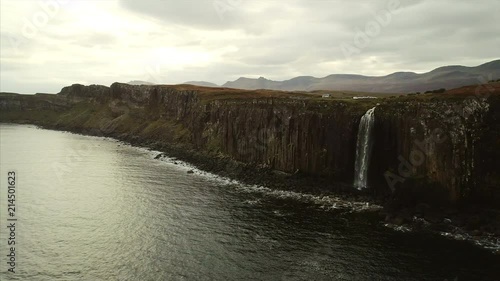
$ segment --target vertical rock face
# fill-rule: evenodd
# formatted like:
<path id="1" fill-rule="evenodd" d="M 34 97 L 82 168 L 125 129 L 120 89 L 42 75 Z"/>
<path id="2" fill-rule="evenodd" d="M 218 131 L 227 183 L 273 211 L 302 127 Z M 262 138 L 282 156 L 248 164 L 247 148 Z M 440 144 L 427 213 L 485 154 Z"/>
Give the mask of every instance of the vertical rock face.
<path id="1" fill-rule="evenodd" d="M 0 97 L 0 106 L 3 111 L 25 111 L 41 109 L 78 110 L 78 118 L 70 122 L 62 118 L 54 124 L 59 128 L 84 130 L 94 129 L 113 135 L 128 133 L 147 141 L 171 143 L 208 155 L 226 157 L 255 166 L 264 167 L 289 173 L 301 173 L 351 185 L 355 179 L 356 146 L 361 117 L 374 106 L 373 101 L 332 101 L 266 96 L 254 97 L 251 92 L 244 92 L 249 96 L 215 98 L 223 89 L 208 90 L 185 86 L 138 86 L 116 83 L 110 87 L 74 85 L 63 89 L 59 95 L 51 97 Z M 416 204 L 420 202 L 439 204 L 483 203 L 495 206 L 500 198 L 500 182 L 498 168 L 500 164 L 500 97 L 498 93 L 487 97 L 423 98 L 384 99 L 375 111 L 372 136 L 373 145 L 367 178 L 370 187 L 366 192 L 397 198 L 404 204 Z M 90 108 L 79 109 L 78 104 L 87 103 Z M 37 122 L 34 116 L 32 122 Z"/>
<path id="2" fill-rule="evenodd" d="M 27 95 L 11 94 L 6 95 L 0 95 L 0 109 L 5 112 L 10 111 L 25 111 L 42 110 L 46 110 L 59 111 L 68 108 L 68 103 L 63 99 L 54 95 L 44 94 L 38 94 L 31 96 Z"/>
<path id="3" fill-rule="evenodd" d="M 500 110 L 500 95 L 492 95 L 488 98 L 489 110 L 485 115 L 482 123 L 480 129 L 470 133 L 475 140 L 474 145 L 474 149 L 471 154 L 474 160 L 471 164 L 472 170 L 472 178 L 475 183 L 474 188 L 470 193 L 470 200 L 476 202 L 487 204 L 498 207 L 500 200 Z"/>
<path id="4" fill-rule="evenodd" d="M 312 105 L 302 102 L 290 102 L 285 104 L 271 99 L 253 100 L 241 102 L 215 102 L 208 105 L 205 109 L 206 115 L 199 120 L 204 120 L 197 129 L 202 132 L 195 142 L 204 148 L 226 154 L 237 160 L 291 173 L 299 171 L 304 173 L 323 176 L 342 181 L 349 181 L 353 175 L 355 136 L 356 138 L 356 125 L 359 114 L 350 112 L 344 107 L 340 105 L 324 112 Z"/>
<path id="5" fill-rule="evenodd" d="M 375 130 L 375 144 L 372 162 L 373 168 L 370 172 L 371 181 L 379 188 L 378 193 L 394 193 L 404 197 L 412 203 L 422 202 L 440 204 L 455 204 L 464 203 L 472 199 L 492 202 L 493 197 L 498 199 L 499 191 L 497 187 L 494 192 L 490 187 L 489 195 L 480 191 L 498 181 L 498 172 L 491 172 L 492 168 L 483 166 L 485 159 L 492 157 L 498 161 L 498 155 L 485 155 L 481 142 L 492 142 L 484 139 L 484 135 L 489 133 L 487 128 L 492 122 L 490 102 L 497 103 L 497 98 L 490 99 L 472 97 L 453 100 L 418 102 L 414 101 L 390 103 L 381 105 L 376 115 Z M 479 175 L 489 170 L 489 180 Z M 500 147 L 497 143 L 493 151 L 498 151 Z M 498 132 L 498 127 L 493 130 Z"/>
<path id="6" fill-rule="evenodd" d="M 195 93 L 190 91 L 176 91 L 166 88 L 158 91 L 158 102 L 160 119 L 171 120 L 181 123 L 189 132 L 189 142 L 195 149 L 218 155 L 226 155 L 235 160 L 290 173 L 300 172 L 313 175 L 318 175 L 342 181 L 349 181 L 353 175 L 354 155 L 356 128 L 360 113 L 350 110 L 344 105 L 340 104 L 325 110 L 324 105 L 310 104 L 304 101 L 277 101 L 273 99 L 249 99 L 236 101 L 226 100 L 217 100 L 202 104 Z"/>
<path id="7" fill-rule="evenodd" d="M 98 85 L 94 85 L 86 86 L 79 84 L 73 84 L 73 85 L 65 87 L 62 89 L 58 96 L 61 98 L 65 99 L 67 103 L 71 104 L 75 104 L 81 102 L 104 102 L 109 96 L 109 87 Z"/>

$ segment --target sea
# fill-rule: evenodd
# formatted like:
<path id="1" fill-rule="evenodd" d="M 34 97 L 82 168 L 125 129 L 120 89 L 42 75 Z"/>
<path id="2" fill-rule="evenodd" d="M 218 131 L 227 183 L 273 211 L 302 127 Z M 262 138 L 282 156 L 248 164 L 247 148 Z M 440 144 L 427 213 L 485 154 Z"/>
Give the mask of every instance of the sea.
<path id="1" fill-rule="evenodd" d="M 373 210 L 379 207 L 366 202 L 345 202 L 338 198 L 271 189 L 264 186 L 248 185 L 202 171 L 189 164 L 170 157 L 155 159 L 159 152 L 132 146 L 110 138 L 86 136 L 65 132 L 42 129 L 31 125 L 0 124 L 0 280 L 31 280 L 35 281 L 72 280 L 318 280 L 464 280 L 500 280 L 500 255 L 469 241 L 461 241 L 435 233 L 398 231 L 373 218 Z"/>

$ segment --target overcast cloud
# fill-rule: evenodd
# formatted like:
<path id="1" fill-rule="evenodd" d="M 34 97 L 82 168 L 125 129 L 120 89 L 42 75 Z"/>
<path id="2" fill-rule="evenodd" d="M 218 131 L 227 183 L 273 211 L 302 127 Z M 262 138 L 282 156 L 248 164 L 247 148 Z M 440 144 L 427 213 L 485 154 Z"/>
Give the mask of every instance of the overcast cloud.
<path id="1" fill-rule="evenodd" d="M 500 0 L 473 1 L 459 0 L 394 0 L 372 1 L 309 0 L 266 1 L 254 0 L 69 0 L 41 0 L 37 1 L 1 0 L 1 78 L 0 91 L 28 93 L 41 92 L 57 93 L 63 86 L 75 83 L 109 85 L 116 81 L 144 80 L 159 83 L 173 84 L 193 80 L 202 80 L 221 84 L 239 77 L 264 77 L 274 80 L 283 80 L 302 75 L 321 77 L 337 73 L 352 73 L 368 75 L 385 75 L 397 71 L 425 72 L 443 65 L 457 64 L 473 66 L 500 58 Z"/>

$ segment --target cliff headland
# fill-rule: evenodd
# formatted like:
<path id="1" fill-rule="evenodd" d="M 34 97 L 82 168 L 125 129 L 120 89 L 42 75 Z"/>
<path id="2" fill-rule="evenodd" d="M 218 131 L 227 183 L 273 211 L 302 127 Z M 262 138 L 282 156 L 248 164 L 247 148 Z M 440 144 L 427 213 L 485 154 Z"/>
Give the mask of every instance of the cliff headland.
<path id="1" fill-rule="evenodd" d="M 413 95 L 382 95 L 375 99 L 354 98 L 364 94 L 340 92 L 291 92 L 267 90 L 244 90 L 186 85 L 132 85 L 115 83 L 109 87 L 96 85 L 86 86 L 76 84 L 63 88 L 58 95 L 38 94 L 29 96 L 6 93 L 0 94 L 0 122 L 35 124 L 47 128 L 92 135 L 107 136 L 165 152 L 169 156 L 190 162 L 205 170 L 253 184 L 259 184 L 278 189 L 367 198 L 385 205 L 384 215 L 386 220 L 400 224 L 409 223 L 416 217 L 440 224 L 450 220 L 465 228 L 480 232 L 500 233 L 499 219 L 500 181 L 500 82 L 462 87 L 444 92 Z M 356 176 L 355 167 L 360 120 L 372 107 L 374 121 L 369 135 L 370 153 L 367 166 L 367 185 L 359 190 L 352 185 Z"/>

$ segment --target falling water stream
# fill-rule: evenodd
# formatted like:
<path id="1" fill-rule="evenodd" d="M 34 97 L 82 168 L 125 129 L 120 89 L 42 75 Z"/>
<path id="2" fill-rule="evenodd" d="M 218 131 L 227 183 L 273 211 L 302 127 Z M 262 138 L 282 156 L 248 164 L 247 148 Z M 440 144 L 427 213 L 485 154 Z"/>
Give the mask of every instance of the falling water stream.
<path id="1" fill-rule="evenodd" d="M 371 136 L 374 123 L 374 117 L 375 107 L 368 110 L 361 118 L 358 131 L 356 151 L 355 170 L 355 177 L 354 186 L 360 190 L 367 187 L 367 179 L 369 162 L 373 143 Z"/>

